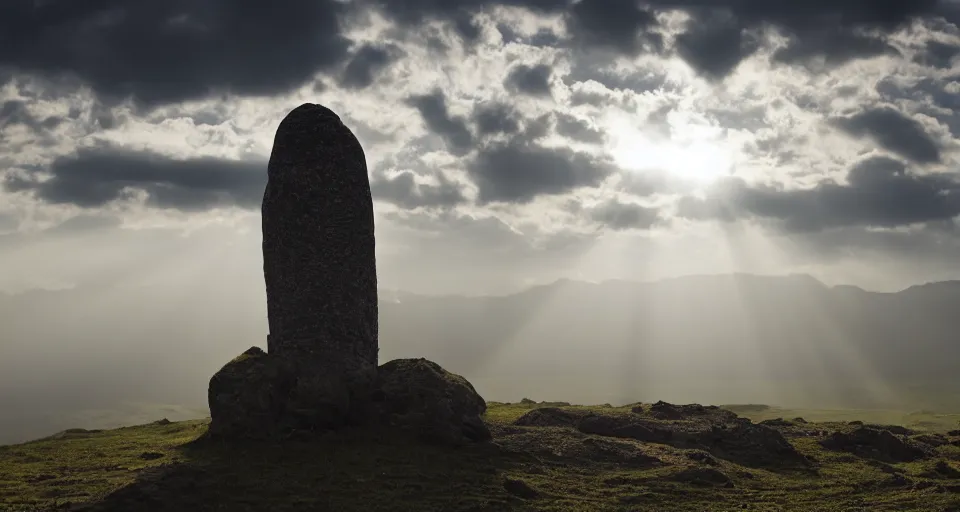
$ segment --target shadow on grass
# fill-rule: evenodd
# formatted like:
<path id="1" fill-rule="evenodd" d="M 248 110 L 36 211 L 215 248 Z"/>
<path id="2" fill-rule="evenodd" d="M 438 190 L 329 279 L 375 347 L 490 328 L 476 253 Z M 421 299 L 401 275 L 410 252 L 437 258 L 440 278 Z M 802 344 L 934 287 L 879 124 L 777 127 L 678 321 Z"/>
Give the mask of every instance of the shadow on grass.
<path id="1" fill-rule="evenodd" d="M 228 443 L 203 437 L 180 447 L 183 461 L 144 471 L 135 483 L 111 493 L 98 503 L 82 509 L 88 511 L 196 511 L 219 510 L 239 511 L 268 510 L 366 511 L 409 510 L 428 511 L 521 510 L 523 501 L 509 494 L 504 488 L 505 472 L 530 458 L 503 452 L 491 444 L 454 448 L 424 445 L 392 433 L 358 431 L 320 435 L 316 438 L 272 443 L 257 442 Z"/>

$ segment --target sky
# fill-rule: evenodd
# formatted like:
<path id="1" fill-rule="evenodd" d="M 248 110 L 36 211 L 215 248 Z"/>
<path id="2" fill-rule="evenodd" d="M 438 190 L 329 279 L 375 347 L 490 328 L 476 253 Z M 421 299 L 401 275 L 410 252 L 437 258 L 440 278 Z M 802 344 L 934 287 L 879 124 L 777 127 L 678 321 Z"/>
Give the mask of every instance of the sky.
<path id="1" fill-rule="evenodd" d="M 957 171 L 960 94 L 960 3 L 954 0 L 443 0 L 167 0 L 162 2 L 7 0 L 0 2 L 0 266 L 0 302 L 8 318 L 0 345 L 0 374 L 6 374 L 0 405 L 47 396 L 46 406 L 151 390 L 179 378 L 174 369 L 185 361 L 203 378 L 266 334 L 259 211 L 274 131 L 285 114 L 305 101 L 329 106 L 354 131 L 365 151 L 375 208 L 378 278 L 382 293 L 504 295 L 558 279 L 647 281 L 684 275 L 725 273 L 808 274 L 824 282 L 887 292 L 930 281 L 960 279 L 960 175 Z"/>
<path id="2" fill-rule="evenodd" d="M 951 0 L 872 1 L 702 0 L 448 0 L 286 0 L 265 5 L 251 0 L 218 0 L 157 2 L 12 0 L 0 7 L 0 259 L 0 289 L 8 292 L 98 286 L 119 282 L 169 283 L 174 276 L 194 287 L 217 286 L 224 280 L 249 280 L 251 293 L 262 293 L 259 210 L 274 131 L 281 117 L 302 102 L 322 103 L 336 111 L 364 146 L 375 203 L 380 287 L 432 294 L 497 294 L 560 278 L 649 280 L 681 275 L 738 271 L 775 274 L 808 273 L 826 281 L 883 290 L 960 277 L 960 199 L 956 144 L 960 5 Z"/>

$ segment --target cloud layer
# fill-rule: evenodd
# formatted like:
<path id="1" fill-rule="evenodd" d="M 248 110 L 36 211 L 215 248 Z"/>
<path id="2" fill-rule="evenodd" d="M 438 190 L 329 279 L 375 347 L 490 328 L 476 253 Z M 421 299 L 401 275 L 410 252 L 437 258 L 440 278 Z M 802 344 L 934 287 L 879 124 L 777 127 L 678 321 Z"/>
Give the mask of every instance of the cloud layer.
<path id="1" fill-rule="evenodd" d="M 381 232 L 395 258 L 418 252 L 423 235 L 505 258 L 497 263 L 511 267 L 550 248 L 605 246 L 615 239 L 639 247 L 685 246 L 737 230 L 755 230 L 770 243 L 800 244 L 806 259 L 782 264 L 808 268 L 832 264 L 820 241 L 841 231 L 878 255 L 890 237 L 950 237 L 957 232 L 957 151 L 960 36 L 957 3 L 949 0 L 795 2 L 784 0 L 513 0 L 389 1 L 286 0 L 271 10 L 246 0 L 173 1 L 151 6 L 109 0 L 90 2 L 12 0 L 0 6 L 0 163 L 6 231 L 44 230 L 76 215 L 120 216 L 128 226 L 232 222 L 258 210 L 273 130 L 287 110 L 305 101 L 321 102 L 338 111 L 366 148 Z M 459 232 L 485 237 L 462 245 L 451 236 Z M 557 275 L 569 270 L 570 262 L 552 268 Z"/>

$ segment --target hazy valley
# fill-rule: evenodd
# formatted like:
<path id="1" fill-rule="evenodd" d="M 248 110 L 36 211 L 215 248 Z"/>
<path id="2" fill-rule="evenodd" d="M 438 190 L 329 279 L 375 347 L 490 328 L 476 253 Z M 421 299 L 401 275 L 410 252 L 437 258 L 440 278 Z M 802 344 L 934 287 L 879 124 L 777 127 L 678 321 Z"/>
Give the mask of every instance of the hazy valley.
<path id="1" fill-rule="evenodd" d="M 706 404 L 762 403 L 796 408 L 960 412 L 960 394 L 954 377 L 960 369 L 959 317 L 960 282 L 945 282 L 913 287 L 897 293 L 877 293 L 847 286 L 829 287 L 807 276 L 769 277 L 738 275 L 688 277 L 648 283 L 561 281 L 510 295 L 489 297 L 427 296 L 380 291 L 380 360 L 424 356 L 469 379 L 486 400 L 515 401 L 525 397 L 587 404 L 667 401 Z M 72 427 L 101 428 L 148 421 L 161 417 L 184 419 L 203 415 L 207 380 L 224 360 L 253 345 L 266 346 L 262 296 L 241 294 L 232 289 L 191 290 L 189 296 L 175 295 L 173 283 L 123 301 L 135 291 L 117 284 L 98 290 L 87 288 L 0 296 L 0 318 L 8 340 L 0 366 L 0 406 L 9 413 L 0 416 L 0 443 L 23 441 Z"/>

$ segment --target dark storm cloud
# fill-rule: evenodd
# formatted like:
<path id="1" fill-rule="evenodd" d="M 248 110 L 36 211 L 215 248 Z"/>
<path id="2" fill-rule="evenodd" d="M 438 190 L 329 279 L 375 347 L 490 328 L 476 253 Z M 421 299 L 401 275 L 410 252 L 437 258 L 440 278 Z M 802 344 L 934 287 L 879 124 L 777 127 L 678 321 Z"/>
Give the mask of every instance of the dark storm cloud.
<path id="1" fill-rule="evenodd" d="M 742 26 L 758 27 L 766 23 L 785 30 L 789 35 L 800 36 L 820 33 L 837 29 L 852 29 L 875 28 L 879 30 L 892 30 L 901 26 L 918 16 L 936 14 L 941 0 L 818 0 L 803 2 L 792 0 L 654 0 L 650 2 L 662 8 L 677 8 L 699 13 L 709 10 L 724 10 L 739 21 Z"/>
<path id="2" fill-rule="evenodd" d="M 925 43 L 924 51 L 915 56 L 915 61 L 918 63 L 935 67 L 941 69 L 948 69 L 952 67 L 952 61 L 960 52 L 960 46 L 935 40 L 930 40 Z"/>
<path id="3" fill-rule="evenodd" d="M 658 23 L 652 11 L 642 7 L 634 0 L 584 0 L 575 3 L 567 0 L 363 0 L 357 4 L 363 6 L 374 6 L 398 23 L 412 27 L 420 26 L 426 20 L 437 19 L 451 22 L 457 32 L 469 39 L 473 34 L 471 30 L 464 30 L 464 21 L 469 13 L 475 13 L 489 7 L 504 6 L 525 8 L 536 14 L 560 14 L 565 21 L 573 44 L 579 47 L 600 48 L 633 55 L 646 50 L 662 48 L 662 36 L 652 31 L 658 27 Z M 555 34 L 545 32 L 533 38 L 530 42 L 537 45 L 556 45 L 561 43 Z M 516 35 L 509 28 L 502 25 L 499 29 L 507 41 L 517 40 Z"/>
<path id="4" fill-rule="evenodd" d="M 815 34 L 809 34 L 802 38 L 797 38 L 790 42 L 787 46 L 776 51 L 773 56 L 774 61 L 790 64 L 809 62 L 820 57 L 824 58 L 826 64 L 834 66 L 858 59 L 870 58 L 885 55 L 899 56 L 900 52 L 879 36 L 843 31 L 832 32 L 819 32 Z"/>
<path id="5" fill-rule="evenodd" d="M 938 0 L 848 0 L 801 2 L 793 0 L 650 0 L 644 8 L 629 0 L 587 0 L 573 5 L 566 17 L 575 47 L 584 48 L 608 47 L 632 55 L 647 51 L 662 53 L 664 49 L 655 12 L 681 9 L 693 17 L 686 30 L 676 38 L 675 50 L 689 64 L 707 78 L 723 78 L 745 58 L 755 53 L 764 30 L 773 29 L 787 38 L 787 45 L 775 53 L 774 61 L 786 64 L 805 64 L 821 57 L 827 65 L 834 66 L 856 59 L 899 53 L 887 42 L 886 35 L 919 17 L 937 15 L 942 5 Z"/>
<path id="6" fill-rule="evenodd" d="M 443 138 L 450 152 L 456 155 L 463 155 L 470 151 L 473 145 L 473 136 L 463 118 L 451 116 L 448 111 L 446 104 L 446 96 L 439 89 L 425 95 L 414 96 L 408 99 L 408 103 L 418 110 L 424 122 L 429 130 Z"/>
<path id="7" fill-rule="evenodd" d="M 214 207 L 235 205 L 247 208 L 255 208 L 260 204 L 266 182 L 266 162 L 231 161 L 213 158 L 199 158 L 180 160 L 160 155 L 107 147 L 80 149 L 76 155 L 57 159 L 47 168 L 41 169 L 50 178 L 40 182 L 33 176 L 8 174 L 3 186 L 10 192 L 30 192 L 43 201 L 55 204 L 71 204 L 86 208 L 96 208 L 115 200 L 127 197 L 129 190 L 142 190 L 148 193 L 148 204 L 155 207 L 191 211 L 207 210 Z"/>
<path id="8" fill-rule="evenodd" d="M 467 118 L 451 115 L 448 110 L 444 93 L 438 89 L 430 93 L 409 98 L 407 103 L 419 111 L 426 127 L 432 133 L 442 138 L 447 150 L 457 156 L 463 156 L 488 143 L 491 136 L 504 135 L 508 137 L 511 145 L 520 146 L 533 143 L 549 134 L 552 126 L 553 114 L 549 113 L 533 118 L 525 118 L 513 106 L 501 101 L 493 101 L 476 104 Z"/>
<path id="9" fill-rule="evenodd" d="M 564 19 L 570 39 L 555 43 L 585 50 L 604 49 L 628 55 L 665 50 L 657 13 L 682 9 L 703 20 L 705 12 L 722 13 L 722 25 L 694 24 L 679 37 L 677 49 L 689 63 L 708 76 L 722 76 L 753 51 L 744 34 L 771 26 L 788 37 L 788 45 L 777 54 L 780 61 L 795 62 L 823 56 L 829 64 L 891 52 L 884 35 L 917 17 L 936 15 L 951 5 L 935 0 L 844 0 L 801 2 L 793 0 L 652 0 L 641 3 L 634 0 L 411 0 L 289 0 L 267 9 L 258 0 L 172 0 L 161 2 L 8 0 L 0 3 L 0 81 L 24 74 L 60 81 L 86 83 L 109 105 L 129 97 L 145 107 L 227 93 L 243 95 L 277 95 L 313 81 L 318 73 L 338 70 L 349 58 L 349 41 L 342 35 L 340 19 L 373 6 L 405 27 L 417 27 L 427 19 L 445 20 L 467 42 L 479 40 L 481 33 L 472 15 L 498 5 L 524 7 L 535 13 L 557 15 Z M 383 55 L 373 52 L 356 60 L 345 83 L 363 84 Z M 943 48 L 933 46 L 932 52 L 943 57 Z M 542 43 L 553 44 L 548 36 Z"/>
<path id="10" fill-rule="evenodd" d="M 481 35 L 481 29 L 470 12 L 460 12 L 453 16 L 453 25 L 454 29 L 463 41 L 471 44 L 477 42 Z"/>
<path id="11" fill-rule="evenodd" d="M 915 103 L 917 111 L 936 119 L 942 124 L 948 127 L 953 137 L 960 137 L 960 96 L 954 90 L 954 82 L 960 80 L 960 76 L 955 75 L 941 78 L 927 77 L 917 81 L 900 79 L 896 76 L 888 76 L 877 82 L 875 89 L 886 102 L 895 103 L 906 98 Z"/>
<path id="12" fill-rule="evenodd" d="M 882 147 L 899 155 L 919 163 L 934 163 L 940 161 L 940 149 L 937 144 L 926 132 L 922 124 L 891 107 L 882 106 L 866 110 L 849 117 L 838 119 L 833 121 L 839 128 L 851 135 L 858 137 L 869 137 Z"/>
<path id="13" fill-rule="evenodd" d="M 572 46 L 581 49 L 609 49 L 621 54 L 636 55 L 643 52 L 661 52 L 665 49 L 656 12 L 682 10 L 692 15 L 695 20 L 677 40 L 677 50 L 685 60 L 704 75 L 715 78 L 725 76 L 743 59 L 754 53 L 756 42 L 752 33 L 773 27 L 788 38 L 788 45 L 777 53 L 776 60 L 785 63 L 804 63 L 821 56 L 828 65 L 895 52 L 885 35 L 918 17 L 941 15 L 948 4 L 939 0 L 847 0 L 800 2 L 793 0 L 652 0 L 645 2 L 630 0 L 583 0 L 579 2 L 560 0 L 454 0 L 439 2 L 428 0 L 366 1 L 377 6 L 400 23 L 417 24 L 428 18 L 455 20 L 463 17 L 463 12 L 476 12 L 485 7 L 500 5 L 526 7 L 537 13 L 561 14 L 566 24 Z M 508 40 L 513 37 L 509 30 L 500 30 Z"/>
<path id="14" fill-rule="evenodd" d="M 311 81 L 318 71 L 335 68 L 347 57 L 348 41 L 341 35 L 338 16 L 347 6 L 334 0 L 285 0 L 281 6 L 265 7 L 260 0 L 170 0 L 158 2 L 126 2 L 121 0 L 65 1 L 6 0 L 0 4 L 0 71 L 35 74 L 54 78 L 70 74 L 89 84 L 101 98 L 115 101 L 132 96 L 138 103 L 149 106 L 228 92 L 245 95 L 270 95 L 286 92 Z"/>
<path id="15" fill-rule="evenodd" d="M 783 63 L 804 63 L 820 56 L 829 65 L 838 65 L 856 59 L 899 53 L 886 41 L 886 34 L 906 25 L 914 18 L 939 15 L 944 2 L 937 0 L 847 0 L 800 2 L 793 0 L 654 0 L 655 5 L 684 8 L 698 13 L 724 11 L 732 18 L 734 24 L 744 29 L 761 29 L 773 26 L 788 38 L 787 46 L 775 52 L 774 60 Z M 698 53 L 696 48 L 689 49 L 685 59 L 692 63 L 706 58 L 705 54 L 716 53 L 717 49 L 704 44 Z M 733 29 L 729 27 L 727 38 L 721 46 L 730 49 L 724 55 L 734 61 L 736 47 Z M 701 14 L 702 19 L 715 19 L 714 15 L 706 18 Z"/>
<path id="16" fill-rule="evenodd" d="M 350 59 L 339 80 L 339 85 L 346 88 L 361 89 L 368 87 L 373 83 L 377 75 L 392 63 L 398 57 L 399 49 L 393 46 L 372 45 L 368 44 L 359 48 Z"/>
<path id="17" fill-rule="evenodd" d="M 649 229 L 661 221 L 657 209 L 645 207 L 638 204 L 621 202 L 615 199 L 611 200 L 589 209 L 589 214 L 591 219 L 613 230 L 618 231 L 632 229 Z"/>
<path id="18" fill-rule="evenodd" d="M 551 127 L 552 115 L 548 113 L 531 119 L 525 119 L 522 132 L 513 139 L 513 143 L 518 144 L 531 144 L 548 135 Z"/>
<path id="19" fill-rule="evenodd" d="M 402 208 L 410 210 L 422 207 L 428 208 L 441 207 L 452 207 L 466 202 L 466 198 L 458 184 L 447 180 L 442 174 L 438 175 L 439 185 L 416 183 L 414 172 L 404 171 L 393 177 L 377 176 L 371 183 L 371 190 L 374 198 L 392 203 Z"/>
<path id="20" fill-rule="evenodd" d="M 685 32 L 677 36 L 675 43 L 678 54 L 692 67 L 704 76 L 715 79 L 723 78 L 732 72 L 742 60 L 756 52 L 760 45 L 756 36 L 737 24 L 735 20 L 728 18 L 712 19 L 692 18 L 688 23 Z"/>
<path id="21" fill-rule="evenodd" d="M 552 67 L 546 64 L 540 64 L 533 66 L 529 66 L 524 64 L 520 64 L 512 68 L 508 73 L 503 83 L 505 89 L 533 96 L 551 96 L 550 78 L 552 73 Z"/>
<path id="22" fill-rule="evenodd" d="M 563 113 L 556 113 L 556 130 L 558 134 L 580 142 L 591 144 L 602 144 L 605 140 L 605 133 L 594 127 L 588 122 L 571 115 Z"/>
<path id="23" fill-rule="evenodd" d="M 60 141 L 55 129 L 64 122 L 65 118 L 57 115 L 45 116 L 38 116 L 32 113 L 26 101 L 16 99 L 0 103 L 0 148 L 4 149 L 4 156 L 0 158 L 0 172 L 4 168 L 3 160 L 16 158 L 25 147 L 39 147 L 48 148 L 58 145 Z M 28 134 L 22 134 L 24 130 Z"/>
<path id="24" fill-rule="evenodd" d="M 426 21 L 439 20 L 451 23 L 453 30 L 468 43 L 476 42 L 480 35 L 480 29 L 472 15 L 492 6 L 512 6 L 526 8 L 537 13 L 553 13 L 561 11 L 567 6 L 569 0 L 357 0 L 352 4 L 359 9 L 374 8 L 385 14 L 388 18 L 408 28 L 420 28 Z"/>
<path id="25" fill-rule="evenodd" d="M 476 126 L 478 134 L 483 135 L 489 135 L 499 133 L 511 135 L 516 133 L 520 130 L 519 115 L 511 106 L 504 103 L 488 103 L 478 105 L 473 111 L 471 116 L 472 120 Z"/>
<path id="26" fill-rule="evenodd" d="M 596 48 L 611 49 L 630 55 L 636 55 L 645 51 L 660 51 L 663 46 L 662 36 L 654 31 L 659 25 L 654 13 L 633 0 L 585 0 L 572 5 L 566 16 L 566 23 L 576 46 Z"/>
<path id="27" fill-rule="evenodd" d="M 482 203 L 497 202 L 526 203 L 541 195 L 562 194 L 578 188 L 596 186 L 616 169 L 608 162 L 583 152 L 578 152 L 565 148 L 547 148 L 515 141 L 509 143 L 493 145 L 481 149 L 474 160 L 467 165 L 467 172 L 479 188 L 478 202 Z"/>
<path id="28" fill-rule="evenodd" d="M 731 221 L 739 218 L 754 217 L 777 221 L 787 230 L 795 232 L 809 232 L 842 226 L 891 227 L 948 220 L 960 214 L 960 182 L 957 175 L 919 175 L 908 172 L 904 164 L 897 160 L 877 156 L 862 161 L 850 168 L 845 185 L 827 180 L 809 189 L 787 190 L 770 186 L 752 186 L 739 179 L 726 179 L 714 187 L 704 199 L 684 197 L 679 204 L 679 215 L 687 218 Z"/>
<path id="29" fill-rule="evenodd" d="M 26 127 L 33 131 L 38 132 L 55 128 L 63 121 L 63 118 L 56 116 L 49 116 L 41 119 L 36 117 L 30 113 L 25 102 L 20 100 L 9 100 L 0 104 L 0 129 L 10 126 L 17 125 L 21 125 Z"/>
<path id="30" fill-rule="evenodd" d="M 706 23 L 709 31 L 714 30 L 715 47 L 703 41 L 698 46 L 680 44 L 687 39 L 696 41 L 697 27 L 678 37 L 678 49 L 685 60 L 710 76 L 723 76 L 723 70 L 732 70 L 739 61 L 753 53 L 749 41 L 737 41 L 738 29 L 761 30 L 773 27 L 788 38 L 787 45 L 774 53 L 775 62 L 790 64 L 804 64 L 820 57 L 827 65 L 834 66 L 856 59 L 899 53 L 886 41 L 886 34 L 903 26 L 916 17 L 935 13 L 939 0 L 847 0 L 800 2 L 793 0 L 655 0 L 656 5 L 684 8 L 699 14 L 696 18 L 714 20 L 714 16 L 707 17 L 704 13 L 723 11 L 730 18 L 724 22 L 722 30 L 711 22 Z M 720 61 L 715 63 L 709 60 L 711 55 L 719 56 Z"/>

